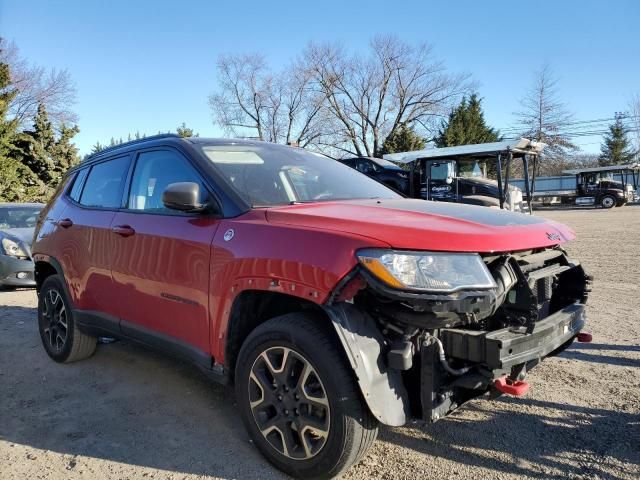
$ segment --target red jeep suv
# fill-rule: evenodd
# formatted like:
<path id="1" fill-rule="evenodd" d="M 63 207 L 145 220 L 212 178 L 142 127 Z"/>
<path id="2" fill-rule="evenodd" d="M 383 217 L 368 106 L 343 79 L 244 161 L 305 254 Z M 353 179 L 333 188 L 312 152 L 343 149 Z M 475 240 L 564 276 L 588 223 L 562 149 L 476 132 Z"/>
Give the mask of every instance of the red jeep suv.
<path id="1" fill-rule="evenodd" d="M 585 305 L 589 281 L 580 265 L 568 259 L 560 245 L 574 236 L 567 227 L 538 217 L 479 207 L 407 199 L 342 163 L 301 149 L 254 141 L 203 139 L 162 135 L 124 144 L 95 154 L 69 172 L 39 219 L 33 246 L 40 335 L 47 354 L 57 362 L 73 362 L 94 354 L 97 336 L 125 337 L 189 360 L 218 382 L 234 384 L 239 412 L 253 441 L 268 460 L 291 475 L 303 478 L 328 478 L 339 474 L 363 457 L 376 437 L 378 423 L 399 426 L 414 418 L 435 421 L 480 394 L 521 394 L 527 389 L 526 372 L 545 357 L 559 352 L 574 341 L 585 323 Z"/>

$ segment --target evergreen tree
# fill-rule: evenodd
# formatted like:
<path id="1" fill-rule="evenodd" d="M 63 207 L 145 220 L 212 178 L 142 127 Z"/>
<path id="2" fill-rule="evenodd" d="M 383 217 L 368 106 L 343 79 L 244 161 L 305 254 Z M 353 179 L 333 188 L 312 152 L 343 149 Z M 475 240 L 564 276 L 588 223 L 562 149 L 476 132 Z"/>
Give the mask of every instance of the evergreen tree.
<path id="1" fill-rule="evenodd" d="M 46 185 L 55 185 L 59 179 L 56 169 L 55 160 L 53 155 L 56 142 L 55 133 L 46 111 L 44 105 L 40 103 L 34 121 L 33 130 L 25 132 L 27 137 L 24 150 L 25 154 L 22 160 L 23 164 L 30 168 L 33 173 Z"/>
<path id="2" fill-rule="evenodd" d="M 92 146 L 92 148 L 91 153 L 94 154 L 99 152 L 105 149 L 107 147 L 103 145 L 98 141 Z"/>
<path id="3" fill-rule="evenodd" d="M 425 139 L 417 135 L 414 130 L 405 124 L 401 124 L 400 127 L 391 132 L 384 141 L 378 156 L 391 153 L 420 150 L 424 149 L 426 145 Z"/>
<path id="4" fill-rule="evenodd" d="M 182 137 L 197 137 L 200 135 L 194 133 L 193 129 L 187 127 L 184 121 L 181 125 L 176 128 L 176 133 Z"/>
<path id="5" fill-rule="evenodd" d="M 11 102 L 18 92 L 9 88 L 10 84 L 10 79 L 9 66 L 4 63 L 0 63 L 0 158 L 4 158 L 14 151 L 15 147 L 15 142 L 17 134 L 18 123 L 16 119 L 11 120 L 7 119 L 8 110 Z"/>
<path id="6" fill-rule="evenodd" d="M 9 88 L 10 82 L 9 65 L 0 62 L 0 201 L 6 201 L 10 202 L 36 200 L 43 194 L 43 186 L 29 168 L 22 164 L 19 159 L 22 153 L 19 145 L 24 136 L 18 132 L 18 123 L 16 119 L 8 120 L 7 116 L 11 100 L 17 95 L 16 91 Z"/>
<path id="7" fill-rule="evenodd" d="M 48 117 L 45 107 L 41 104 L 38 109 L 34 122 L 33 130 L 25 132 L 20 144 L 22 148 L 22 154 L 19 159 L 37 178 L 43 186 L 40 200 L 46 200 L 48 196 L 58 184 L 68 169 L 79 162 L 77 149 L 71 140 L 79 131 L 78 126 L 68 127 L 61 124 L 59 135 L 56 134 Z"/>
<path id="8" fill-rule="evenodd" d="M 65 174 L 67 170 L 79 163 L 80 159 L 78 152 L 78 148 L 72 142 L 72 138 L 79 133 L 79 129 L 77 126 L 69 127 L 63 124 L 60 128 L 59 136 L 53 148 L 53 156 L 55 160 L 55 172 L 57 177 L 60 178 Z"/>
<path id="9" fill-rule="evenodd" d="M 474 93 L 469 99 L 463 98 L 459 106 L 451 112 L 447 121 L 443 123 L 435 140 L 436 147 L 443 147 L 472 144 L 495 142 L 501 139 L 499 132 L 486 124 L 481 105 L 481 99 Z"/>
<path id="10" fill-rule="evenodd" d="M 627 136 L 628 130 L 623 124 L 621 115 L 616 114 L 616 119 L 613 124 L 609 126 L 609 132 L 605 135 L 603 143 L 601 147 L 601 154 L 598 160 L 600 166 L 604 166 L 624 164 L 632 162 L 634 157 L 637 152 L 633 151 L 631 144 Z"/>

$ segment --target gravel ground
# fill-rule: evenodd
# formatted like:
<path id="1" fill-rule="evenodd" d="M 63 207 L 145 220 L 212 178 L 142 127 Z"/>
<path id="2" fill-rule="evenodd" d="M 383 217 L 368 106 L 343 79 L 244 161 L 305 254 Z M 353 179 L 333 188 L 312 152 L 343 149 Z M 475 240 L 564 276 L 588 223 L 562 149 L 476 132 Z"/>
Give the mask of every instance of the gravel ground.
<path id="1" fill-rule="evenodd" d="M 588 309 L 590 330 L 595 337 L 592 344 L 576 344 L 560 356 L 545 361 L 529 375 L 530 391 L 525 397 L 471 401 L 453 415 L 433 425 L 416 424 L 403 428 L 381 428 L 380 436 L 369 455 L 345 475 L 350 479 L 382 478 L 412 479 L 421 478 L 491 479 L 498 478 L 640 478 L 640 247 L 637 240 L 640 229 L 640 206 L 629 206 L 611 211 L 573 210 L 537 212 L 575 228 L 579 238 L 567 247 L 573 257 L 580 259 L 595 279 Z M 105 479 L 284 478 L 258 455 L 237 419 L 232 392 L 210 382 L 188 365 L 123 341 L 99 346 L 96 355 L 87 361 L 62 366 L 49 360 L 41 346 L 36 327 L 36 297 L 33 291 L 0 292 L 0 479 Z"/>

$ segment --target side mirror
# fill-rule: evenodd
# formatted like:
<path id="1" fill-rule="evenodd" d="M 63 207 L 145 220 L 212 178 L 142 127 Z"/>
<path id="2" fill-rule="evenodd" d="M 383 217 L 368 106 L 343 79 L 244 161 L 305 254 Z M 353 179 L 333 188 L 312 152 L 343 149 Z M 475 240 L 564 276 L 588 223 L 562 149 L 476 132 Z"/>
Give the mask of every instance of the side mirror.
<path id="1" fill-rule="evenodd" d="M 200 203 L 200 187 L 197 183 L 191 182 L 176 182 L 168 185 L 162 195 L 162 199 L 164 206 L 170 209 L 188 212 L 197 212 L 204 211 L 208 205 Z"/>

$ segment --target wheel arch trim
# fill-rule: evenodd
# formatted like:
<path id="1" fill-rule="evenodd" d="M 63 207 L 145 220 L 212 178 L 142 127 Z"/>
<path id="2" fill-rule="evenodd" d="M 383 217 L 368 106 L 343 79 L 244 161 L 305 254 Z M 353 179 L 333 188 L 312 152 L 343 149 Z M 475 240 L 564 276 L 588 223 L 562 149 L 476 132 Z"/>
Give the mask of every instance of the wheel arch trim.
<path id="1" fill-rule="evenodd" d="M 73 298 L 70 294 L 70 291 L 68 287 L 67 281 L 64 275 L 64 272 L 60 263 L 56 258 L 49 255 L 41 254 L 36 254 L 33 256 L 34 262 L 34 274 L 36 279 L 37 285 L 37 291 L 39 292 L 42 282 L 38 280 L 38 264 L 42 263 L 46 264 L 50 266 L 54 269 L 56 273 L 61 279 L 65 295 L 73 308 Z"/>

